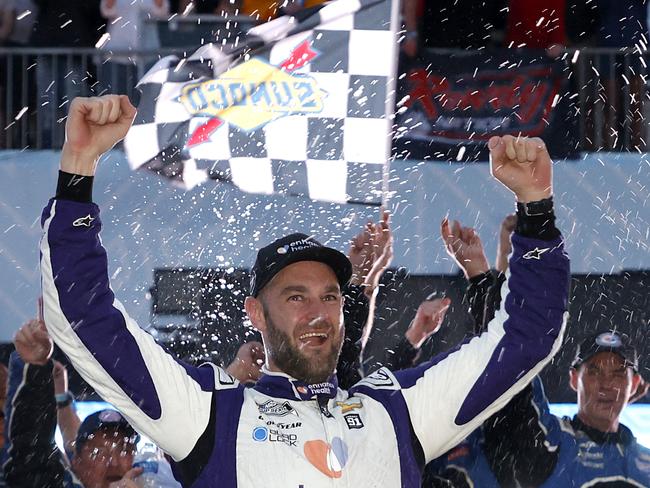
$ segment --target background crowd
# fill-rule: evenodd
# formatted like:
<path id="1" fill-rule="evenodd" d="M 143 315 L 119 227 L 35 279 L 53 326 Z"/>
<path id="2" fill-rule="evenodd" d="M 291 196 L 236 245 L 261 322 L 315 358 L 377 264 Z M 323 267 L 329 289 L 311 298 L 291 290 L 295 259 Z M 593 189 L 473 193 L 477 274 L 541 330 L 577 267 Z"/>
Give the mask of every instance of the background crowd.
<path id="1" fill-rule="evenodd" d="M 643 48 L 648 44 L 648 4 L 642 0 L 554 0 L 550 1 L 498 0 L 445 0 L 438 2 L 422 0 L 405 0 L 402 5 L 406 40 L 403 48 L 410 55 L 416 55 L 417 47 L 479 49 L 491 47 L 542 49 L 567 46 L 620 48 L 639 46 Z M 3 0 L 0 6 L 0 40 L 2 47 L 95 47 L 104 33 L 114 34 L 103 49 L 132 50 L 153 47 L 149 39 L 136 35 L 142 27 L 141 21 L 151 19 L 170 20 L 177 16 L 200 15 L 229 17 L 246 15 L 256 22 L 264 22 L 285 14 L 292 14 L 323 2 L 316 0 L 281 2 L 258 0 L 102 0 L 57 2 L 52 0 Z"/>
<path id="2" fill-rule="evenodd" d="M 133 101 L 138 99 L 135 83 L 157 59 L 175 49 L 193 49 L 203 43 L 213 41 L 232 43 L 249 27 L 284 14 L 293 14 L 322 2 L 315 0 L 278 2 L 261 0 L 70 0 L 63 2 L 51 0 L 1 0 L 0 5 L 0 48 L 26 48 L 30 51 L 0 53 L 0 85 L 9 96 L 0 97 L 0 113 L 5 129 L 0 140 L 0 147 L 21 148 L 55 148 L 62 138 L 62 107 L 76 95 L 128 92 Z M 601 126 L 601 121 L 588 121 L 586 149 L 615 148 L 620 140 L 620 129 L 626 116 L 631 119 L 632 143 L 625 147 L 645 147 L 643 101 L 645 97 L 645 63 L 642 59 L 648 44 L 648 4 L 642 0 L 557 0 L 549 1 L 501 0 L 445 0 L 441 2 L 422 0 L 404 0 L 402 7 L 403 30 L 402 51 L 404 60 L 415 59 L 425 49 L 462 49 L 473 50 L 506 49 L 547 50 L 549 56 L 558 59 L 569 50 L 589 48 L 610 50 L 591 54 L 588 71 L 595 70 L 599 80 L 586 106 L 604 103 L 603 142 L 594 142 L 594 125 Z M 629 106 L 616 94 L 627 88 L 632 92 Z"/>

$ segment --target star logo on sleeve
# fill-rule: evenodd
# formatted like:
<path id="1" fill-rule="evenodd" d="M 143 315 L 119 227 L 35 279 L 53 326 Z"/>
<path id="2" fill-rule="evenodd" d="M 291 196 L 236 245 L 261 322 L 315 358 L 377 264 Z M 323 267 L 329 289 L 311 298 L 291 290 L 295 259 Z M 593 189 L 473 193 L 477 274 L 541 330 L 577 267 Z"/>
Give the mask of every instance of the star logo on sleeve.
<path id="1" fill-rule="evenodd" d="M 549 248 L 543 248 L 541 249 L 537 247 L 536 248 L 528 252 L 523 255 L 523 259 L 528 259 L 526 260 L 534 259 L 539 260 L 541 259 L 541 255 L 545 253 L 551 249 Z"/>
<path id="2" fill-rule="evenodd" d="M 79 227 L 83 226 L 86 227 L 90 227 L 92 222 L 96 219 L 89 214 L 87 216 L 79 218 L 74 221 L 72 225 L 75 227 Z"/>
<path id="3" fill-rule="evenodd" d="M 83 181 L 87 177 L 78 175 L 73 175 L 69 182 L 69 186 L 75 186 Z"/>

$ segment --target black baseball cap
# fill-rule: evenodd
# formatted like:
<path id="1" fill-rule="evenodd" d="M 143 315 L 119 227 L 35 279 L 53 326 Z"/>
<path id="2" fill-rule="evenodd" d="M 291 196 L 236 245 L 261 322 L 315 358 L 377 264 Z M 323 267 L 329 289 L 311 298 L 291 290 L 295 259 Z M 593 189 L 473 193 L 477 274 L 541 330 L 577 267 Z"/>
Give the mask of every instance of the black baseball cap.
<path id="1" fill-rule="evenodd" d="M 619 355 L 625 360 L 626 366 L 630 366 L 636 371 L 638 371 L 638 354 L 635 348 L 631 345 L 630 338 L 625 334 L 612 330 L 601 331 L 587 338 L 578 345 L 572 367 L 576 368 L 596 354 L 602 352 L 611 352 Z"/>
<path id="2" fill-rule="evenodd" d="M 105 409 L 94 413 L 85 418 L 78 430 L 75 446 L 76 451 L 79 452 L 85 442 L 98 431 L 104 429 L 111 429 L 124 433 L 124 437 L 132 438 L 134 443 L 138 443 L 139 437 L 137 433 L 120 412 L 110 409 Z"/>
<path id="3" fill-rule="evenodd" d="M 264 286 L 268 284 L 275 275 L 290 264 L 302 261 L 314 261 L 321 262 L 329 266 L 334 272 L 342 289 L 348 283 L 352 274 L 352 266 L 348 258 L 342 253 L 332 248 L 324 246 L 310 236 L 300 233 L 294 233 L 277 240 L 259 250 L 251 273 L 250 286 L 250 295 L 256 298 Z"/>

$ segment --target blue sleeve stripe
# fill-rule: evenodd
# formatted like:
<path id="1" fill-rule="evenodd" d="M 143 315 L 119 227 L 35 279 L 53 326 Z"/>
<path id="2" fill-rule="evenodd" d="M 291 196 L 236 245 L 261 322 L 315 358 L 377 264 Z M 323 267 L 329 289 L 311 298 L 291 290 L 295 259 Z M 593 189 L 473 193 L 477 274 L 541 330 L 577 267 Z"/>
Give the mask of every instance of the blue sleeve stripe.
<path id="1" fill-rule="evenodd" d="M 461 425 L 468 423 L 495 400 L 511 389 L 514 384 L 523 384 L 519 381 L 525 376 L 527 384 L 560 348 L 566 324 L 568 304 L 570 277 L 567 258 L 563 251 L 561 237 L 551 242 L 528 239 L 512 234 L 513 250 L 509 259 L 510 264 L 506 274 L 507 279 L 501 286 L 501 306 L 488 326 L 494 325 L 503 334 L 486 366 L 470 391 L 456 418 L 456 424 Z M 536 249 L 542 246 L 548 250 L 542 254 L 543 264 L 537 259 L 525 259 L 533 245 Z"/>

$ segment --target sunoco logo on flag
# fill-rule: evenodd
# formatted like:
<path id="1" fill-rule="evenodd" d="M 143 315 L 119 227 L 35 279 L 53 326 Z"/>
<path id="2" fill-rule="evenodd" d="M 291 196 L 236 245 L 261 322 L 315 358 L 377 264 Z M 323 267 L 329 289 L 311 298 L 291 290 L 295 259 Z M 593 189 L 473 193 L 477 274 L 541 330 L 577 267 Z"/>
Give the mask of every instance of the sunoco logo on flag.
<path id="1" fill-rule="evenodd" d="M 185 60 L 170 56 L 158 62 L 138 84 L 142 94 L 136 119 L 125 140 L 125 149 L 132 168 L 144 167 L 173 180 L 177 184 L 189 189 L 210 179 L 232 183 L 247 192 L 306 196 L 318 200 L 380 205 L 386 179 L 391 147 L 396 72 L 398 9 L 392 0 L 337 0 L 301 13 L 299 17 L 283 17 L 251 29 L 236 48 L 206 44 Z"/>
<path id="2" fill-rule="evenodd" d="M 226 122 L 246 131 L 250 131 L 261 127 L 278 117 L 309 113 L 320 113 L 323 109 L 323 99 L 328 94 L 321 89 L 313 78 L 303 74 L 290 74 L 318 55 L 309 48 L 309 42 L 303 42 L 293 51 L 291 56 L 278 68 L 259 59 L 255 58 L 227 71 L 217 79 L 187 85 L 183 88 L 180 101 L 189 114 L 210 116 L 220 120 L 211 121 L 195 130 L 190 136 L 188 144 L 192 145 L 206 141 L 205 129 L 210 129 L 210 133 Z"/>
<path id="3" fill-rule="evenodd" d="M 217 80 L 212 80 L 185 87 L 181 96 L 181 101 L 189 113 L 196 115 L 206 115 L 218 117 L 248 131 L 264 125 L 278 116 L 311 112 L 316 113 L 322 111 L 325 93 L 320 90 L 315 80 L 307 76 L 293 76 L 257 59 L 253 59 L 227 72 Z"/>

